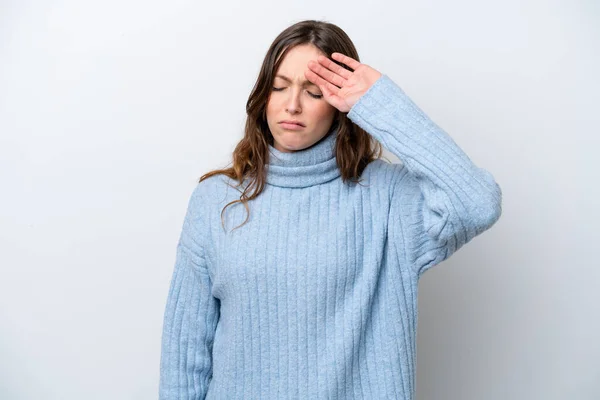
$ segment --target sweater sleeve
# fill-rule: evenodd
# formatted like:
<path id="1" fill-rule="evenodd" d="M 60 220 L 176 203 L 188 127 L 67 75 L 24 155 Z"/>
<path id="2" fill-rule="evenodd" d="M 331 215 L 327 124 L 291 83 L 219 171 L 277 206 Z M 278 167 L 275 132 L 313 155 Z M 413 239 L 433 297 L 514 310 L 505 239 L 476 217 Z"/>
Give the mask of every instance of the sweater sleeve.
<path id="1" fill-rule="evenodd" d="M 444 260 L 477 235 L 490 228 L 500 218 L 502 194 L 501 189 L 490 172 L 477 167 L 449 135 L 432 121 L 407 95 L 395 82 L 384 73 L 353 106 L 347 115 L 350 119 L 370 134 L 402 161 L 402 167 L 396 168 L 390 189 L 391 199 L 389 214 L 388 237 L 397 247 L 403 242 L 404 246 L 400 250 L 419 276 L 428 269 Z"/>
<path id="2" fill-rule="evenodd" d="M 201 233 L 206 227 L 200 212 L 203 206 L 199 183 L 189 201 L 176 251 L 176 258 L 167 299 L 163 323 L 160 368 L 159 399 L 163 400 L 204 399 L 212 376 L 212 347 L 217 324 L 220 316 L 219 300 L 211 295 L 212 283 L 208 272 L 203 240 L 206 236 Z"/>

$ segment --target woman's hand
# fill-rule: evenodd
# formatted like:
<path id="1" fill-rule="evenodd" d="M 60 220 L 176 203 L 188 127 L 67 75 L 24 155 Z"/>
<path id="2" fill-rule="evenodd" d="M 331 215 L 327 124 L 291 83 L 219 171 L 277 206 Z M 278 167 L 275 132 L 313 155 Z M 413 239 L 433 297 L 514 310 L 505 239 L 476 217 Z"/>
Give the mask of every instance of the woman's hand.
<path id="1" fill-rule="evenodd" d="M 335 63 L 328 58 L 321 55 L 317 57 L 318 63 L 313 60 L 309 61 L 308 65 L 309 69 L 305 73 L 305 77 L 320 88 L 327 102 L 342 112 L 348 112 L 358 100 L 371 86 L 376 81 L 383 75 L 380 72 L 347 56 L 340 53 L 334 52 L 331 56 L 334 60 L 338 61 L 348 66 L 354 70 L 353 72 L 346 69 Z"/>

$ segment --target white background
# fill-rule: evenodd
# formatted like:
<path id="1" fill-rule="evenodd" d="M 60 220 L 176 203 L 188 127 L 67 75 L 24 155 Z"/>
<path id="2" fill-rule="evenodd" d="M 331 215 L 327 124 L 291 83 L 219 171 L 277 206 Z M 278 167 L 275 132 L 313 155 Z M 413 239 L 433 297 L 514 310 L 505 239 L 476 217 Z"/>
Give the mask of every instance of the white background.
<path id="1" fill-rule="evenodd" d="M 492 172 L 503 191 L 503 215 L 494 227 L 465 246 L 450 259 L 425 274 L 420 282 L 417 369 L 417 399 L 600 399 L 600 264 L 598 260 L 600 111 L 600 6 L 595 1 L 374 1 L 230 2 L 105 0 L 101 1 L 0 1 L 0 399 L 146 399 L 157 398 L 162 317 L 187 200 L 201 174 L 227 165 L 243 131 L 246 102 L 269 44 L 285 27 L 304 19 L 323 19 L 341 26 L 353 40 L 363 62 L 387 74 L 482 167 Z"/>

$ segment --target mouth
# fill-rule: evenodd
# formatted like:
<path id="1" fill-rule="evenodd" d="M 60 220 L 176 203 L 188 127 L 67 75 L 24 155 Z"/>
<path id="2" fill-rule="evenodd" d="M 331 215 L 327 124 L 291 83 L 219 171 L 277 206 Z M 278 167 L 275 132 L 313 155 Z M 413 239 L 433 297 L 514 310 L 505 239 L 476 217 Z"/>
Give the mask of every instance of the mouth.
<path id="1" fill-rule="evenodd" d="M 282 129 L 292 131 L 296 131 L 303 130 L 305 127 L 301 125 L 294 123 L 281 122 L 280 124 L 279 124 Z"/>
<path id="2" fill-rule="evenodd" d="M 305 127 L 305 123 L 304 125 L 302 122 L 290 120 L 284 120 L 279 122 L 282 125 L 295 125 L 301 127 Z"/>

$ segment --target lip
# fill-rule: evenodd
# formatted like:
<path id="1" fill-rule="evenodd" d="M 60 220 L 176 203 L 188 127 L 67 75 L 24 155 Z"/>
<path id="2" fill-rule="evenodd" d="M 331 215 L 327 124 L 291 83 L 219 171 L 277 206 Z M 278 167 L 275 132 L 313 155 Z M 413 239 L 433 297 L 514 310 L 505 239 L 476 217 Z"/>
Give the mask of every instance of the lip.
<path id="1" fill-rule="evenodd" d="M 280 123 L 280 125 L 283 129 L 290 130 L 301 130 L 305 128 L 305 127 L 302 126 L 297 124 L 291 123 L 287 123 L 284 122 Z"/>
<path id="2" fill-rule="evenodd" d="M 279 124 L 295 124 L 302 127 L 306 127 L 305 126 L 302 122 L 294 120 L 283 120 L 279 122 L 281 123 Z"/>

